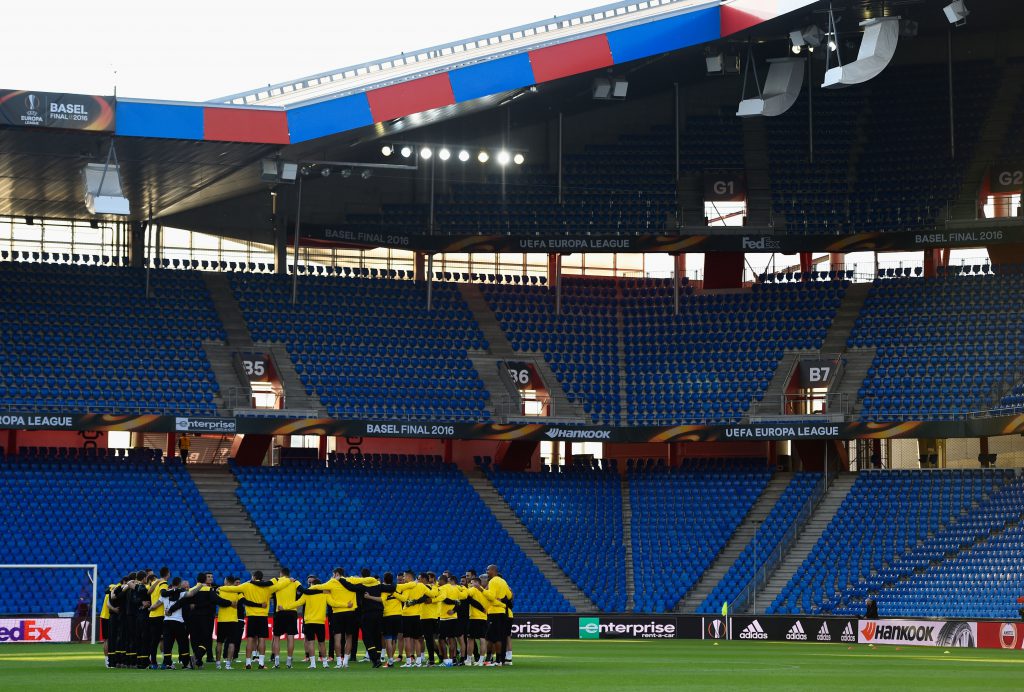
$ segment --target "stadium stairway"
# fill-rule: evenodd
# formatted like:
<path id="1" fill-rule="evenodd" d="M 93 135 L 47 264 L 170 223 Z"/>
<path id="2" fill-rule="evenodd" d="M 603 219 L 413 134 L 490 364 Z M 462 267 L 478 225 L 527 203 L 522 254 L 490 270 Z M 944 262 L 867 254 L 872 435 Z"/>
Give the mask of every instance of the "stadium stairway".
<path id="1" fill-rule="evenodd" d="M 629 487 L 628 476 L 624 474 L 621 479 L 621 487 L 623 522 L 623 544 L 625 551 L 626 596 L 627 594 L 626 609 L 631 612 L 635 609 L 635 585 L 633 561 L 632 536 L 632 506 Z"/>
<path id="2" fill-rule="evenodd" d="M 629 409 L 629 389 L 627 385 L 628 380 L 626 371 L 627 357 L 625 342 L 625 335 L 626 331 L 624 313 L 625 300 L 620 282 L 616 282 L 617 351 L 619 394 L 620 412 L 620 423 L 626 423 L 625 416 Z"/>
<path id="3" fill-rule="evenodd" d="M 573 607 L 576 612 L 599 612 L 597 606 L 565 573 L 542 547 L 533 535 L 529 532 L 485 474 L 478 468 L 463 471 L 468 481 L 505 530 L 519 546 L 525 554 L 537 567 L 543 575 Z"/>
<path id="4" fill-rule="evenodd" d="M 752 506 L 744 519 L 698 582 L 675 607 L 674 612 L 681 613 L 695 613 L 737 560 L 754 537 L 758 527 L 765 519 L 778 501 L 793 478 L 794 473 L 776 473 Z"/>
<path id="5" fill-rule="evenodd" d="M 239 400 L 248 397 L 239 393 L 248 392 L 248 382 L 243 382 L 235 367 L 233 354 L 237 351 L 252 349 L 253 343 L 250 334 L 237 303 L 232 293 L 227 276 L 221 272 L 202 272 L 202 277 L 213 302 L 214 308 L 224 328 L 227 339 L 225 343 L 204 340 L 202 346 L 210 363 L 220 389 L 220 394 L 214 399 L 219 411 L 226 414 Z"/>
<path id="6" fill-rule="evenodd" d="M 849 350 L 847 344 L 855 324 L 870 291 L 871 284 L 851 284 L 848 288 L 834 318 L 822 347 L 822 353 L 842 353 L 845 360 L 845 364 L 841 380 L 835 384 L 832 393 L 841 400 L 845 399 L 850 405 L 851 414 L 859 412 L 859 404 L 857 394 L 875 357 L 875 347 Z"/>
<path id="7" fill-rule="evenodd" d="M 990 164 L 1001 156 L 1000 150 L 1006 140 L 1020 95 L 1024 89 L 1024 63 L 1017 61 L 1007 63 L 1002 72 L 1001 81 L 992 98 L 988 112 L 979 131 L 979 138 L 974 149 L 973 158 L 964 172 L 963 183 L 950 211 L 950 219 L 955 220 L 975 220 L 978 216 L 978 206 L 979 188 Z"/>
<path id="8" fill-rule="evenodd" d="M 768 138 L 764 118 L 744 118 L 742 122 L 744 163 L 746 179 L 747 195 L 746 225 L 766 226 L 773 225 L 771 187 L 769 170 L 770 166 L 768 155 Z"/>
<path id="9" fill-rule="evenodd" d="M 309 394 L 304 386 L 285 345 L 280 344 L 264 342 L 256 342 L 256 351 L 270 354 L 277 370 L 284 391 L 285 409 L 290 412 L 297 414 L 301 413 L 312 414 L 316 417 L 321 417 L 325 415 L 321 401 L 315 394 Z"/>
<path id="10" fill-rule="evenodd" d="M 552 402 L 553 418 L 570 422 L 590 422 L 588 418 L 578 403 L 570 401 L 560 383 L 548 364 L 542 357 L 534 357 L 515 351 L 499 324 L 492 310 L 477 285 L 472 283 L 459 283 L 458 288 L 481 330 L 488 345 L 488 354 L 469 352 L 469 357 L 491 395 L 487 405 L 492 408 L 496 401 L 495 396 L 505 391 L 494 365 L 497 361 L 528 361 L 533 364 L 548 389 Z"/>
<path id="11" fill-rule="evenodd" d="M 262 570 L 266 576 L 276 576 L 281 566 L 255 526 L 249 514 L 237 497 L 238 481 L 226 464 L 186 464 L 186 468 L 208 508 L 248 571 Z"/>
<path id="12" fill-rule="evenodd" d="M 782 590 L 788 583 L 812 550 L 846 498 L 857 478 L 857 474 L 842 474 L 832 481 L 810 518 L 804 525 L 796 540 L 775 571 L 769 576 L 765 588 L 758 594 L 758 603 L 766 605 L 772 603 Z M 753 605 L 749 604 L 746 608 L 748 613 Z"/>
<path id="13" fill-rule="evenodd" d="M 751 412 L 760 415 L 776 416 L 781 414 L 781 401 L 794 367 L 802 352 L 798 351 L 785 351 L 766 389 L 761 401 L 753 401 L 750 408 Z"/>

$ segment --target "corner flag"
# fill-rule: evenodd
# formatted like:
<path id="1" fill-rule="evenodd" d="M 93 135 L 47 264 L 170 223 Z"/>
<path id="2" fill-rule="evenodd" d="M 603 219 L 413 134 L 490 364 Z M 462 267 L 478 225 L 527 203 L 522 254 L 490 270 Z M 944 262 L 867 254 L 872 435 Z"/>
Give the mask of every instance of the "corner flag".
<path id="1" fill-rule="evenodd" d="M 729 602 L 725 601 L 722 606 L 721 613 L 722 616 L 725 617 L 727 616 L 728 608 L 728 603 Z"/>

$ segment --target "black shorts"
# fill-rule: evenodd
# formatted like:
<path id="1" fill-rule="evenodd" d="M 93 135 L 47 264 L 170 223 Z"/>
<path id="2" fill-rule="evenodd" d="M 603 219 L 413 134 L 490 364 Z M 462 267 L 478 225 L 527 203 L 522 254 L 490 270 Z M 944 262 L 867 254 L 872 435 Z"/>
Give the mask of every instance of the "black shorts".
<path id="1" fill-rule="evenodd" d="M 419 638 L 421 636 L 420 624 L 420 620 L 419 616 L 402 616 L 402 628 L 401 630 L 404 638 Z"/>
<path id="2" fill-rule="evenodd" d="M 298 619 L 296 611 L 283 610 L 276 612 L 274 616 L 273 631 L 274 638 L 284 635 L 298 635 Z"/>
<path id="3" fill-rule="evenodd" d="M 470 619 L 468 625 L 468 636 L 473 639 L 482 639 L 486 637 L 488 629 L 488 621 L 481 619 Z"/>
<path id="4" fill-rule="evenodd" d="M 246 638 L 269 638 L 268 616 L 253 616 L 251 615 L 247 617 L 246 628 Z"/>
<path id="5" fill-rule="evenodd" d="M 353 635 L 358 633 L 359 627 L 359 614 L 353 610 L 346 612 L 336 612 L 331 614 L 330 621 L 330 625 L 331 635 Z"/>
<path id="6" fill-rule="evenodd" d="M 324 642 L 326 637 L 325 625 L 321 623 L 317 624 L 308 624 L 304 623 L 303 630 L 304 637 L 308 641 Z"/>
<path id="7" fill-rule="evenodd" d="M 438 620 L 433 618 L 421 618 L 419 625 L 420 627 L 420 635 L 424 637 L 434 637 L 437 633 L 437 626 Z"/>
<path id="8" fill-rule="evenodd" d="M 238 621 L 226 622 L 222 622 L 218 621 L 217 626 L 217 640 L 225 644 L 232 643 L 236 643 L 241 640 L 242 623 Z"/>
<path id="9" fill-rule="evenodd" d="M 454 618 L 455 619 L 443 620 L 438 620 L 438 637 L 446 639 L 462 637 L 465 631 L 458 619 Z"/>
<path id="10" fill-rule="evenodd" d="M 402 616 L 398 615 L 384 617 L 382 623 L 382 632 L 385 637 L 393 638 L 402 632 Z"/>
<path id="11" fill-rule="evenodd" d="M 109 640 L 110 634 L 110 629 L 109 618 L 100 618 L 100 633 L 101 639 L 105 641 Z"/>
<path id="12" fill-rule="evenodd" d="M 503 642 L 511 634 L 511 620 L 507 615 L 501 614 L 489 614 L 488 617 L 487 641 L 494 643 Z"/>

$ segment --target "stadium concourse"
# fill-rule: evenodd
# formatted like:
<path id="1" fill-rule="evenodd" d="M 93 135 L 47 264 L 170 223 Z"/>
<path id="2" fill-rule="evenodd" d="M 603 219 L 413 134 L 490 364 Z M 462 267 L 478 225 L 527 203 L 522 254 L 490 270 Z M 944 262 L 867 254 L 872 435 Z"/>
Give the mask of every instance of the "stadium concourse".
<path id="1" fill-rule="evenodd" d="M 1024 577 L 1024 225 L 1021 212 L 1024 37 L 1016 3 L 919 2 L 846 8 L 793 0 L 656 0 L 610 6 L 200 103 L 0 90 L 0 645 L 102 640 L 109 668 L 356 668 L 362 651 L 373 668 L 546 666 L 539 639 L 690 639 L 675 650 L 699 660 L 698 644 L 745 651 L 774 673 L 766 652 L 810 642 L 836 645 L 831 655 L 866 658 L 876 646 L 1022 649 Z M 651 684 L 679 684 L 655 660 Z M 547 650 L 593 655 L 565 641 Z"/>

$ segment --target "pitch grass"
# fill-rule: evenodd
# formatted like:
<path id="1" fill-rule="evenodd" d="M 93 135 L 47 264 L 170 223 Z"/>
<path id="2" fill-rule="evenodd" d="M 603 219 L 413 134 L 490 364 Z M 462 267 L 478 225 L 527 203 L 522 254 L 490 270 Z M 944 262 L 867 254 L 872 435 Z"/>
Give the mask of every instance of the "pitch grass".
<path id="1" fill-rule="evenodd" d="M 805 643 L 680 641 L 598 641 L 519 641 L 514 644 L 514 668 L 406 669 L 372 670 L 368 663 L 354 664 L 348 671 L 306 669 L 301 662 L 292 670 L 268 670 L 136 671 L 104 669 L 100 647 L 77 644 L 50 645 L 0 644 L 0 690 L 127 690 L 213 690 L 219 692 L 291 689 L 306 692 L 321 690 L 448 690 L 559 690 L 743 689 L 748 690 L 868 690 L 1024 689 L 1024 652 L 1018 651 L 926 648 Z"/>

